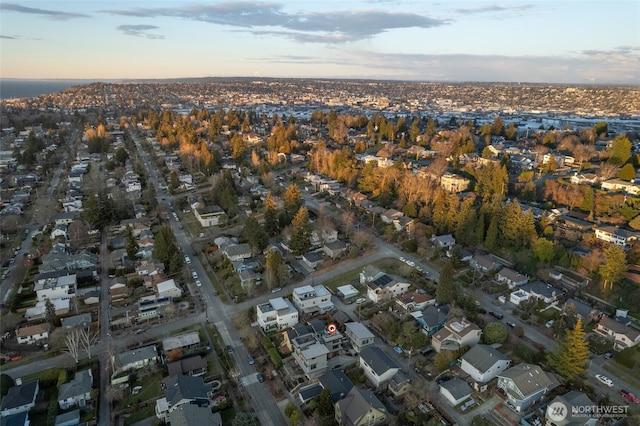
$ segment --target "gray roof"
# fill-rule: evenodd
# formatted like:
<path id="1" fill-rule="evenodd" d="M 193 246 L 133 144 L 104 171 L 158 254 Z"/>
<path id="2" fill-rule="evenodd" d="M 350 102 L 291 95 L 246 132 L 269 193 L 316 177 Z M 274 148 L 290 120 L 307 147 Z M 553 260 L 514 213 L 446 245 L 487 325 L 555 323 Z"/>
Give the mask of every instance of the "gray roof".
<path id="1" fill-rule="evenodd" d="M 449 307 L 446 305 L 442 305 L 437 307 L 433 305 L 428 305 L 422 312 L 422 319 L 428 327 L 434 327 L 440 325 L 442 325 L 446 322 L 449 310 Z"/>
<path id="2" fill-rule="evenodd" d="M 479 371 L 483 373 L 489 370 L 497 361 L 508 361 L 510 359 L 493 347 L 488 345 L 480 344 L 473 347 L 462 356 L 463 361 L 464 360 L 474 367 Z"/>
<path id="3" fill-rule="evenodd" d="M 74 424 L 80 424 L 80 411 L 81 410 L 77 409 L 72 411 L 55 416 L 55 421 L 54 426 L 63 424 L 67 424 L 65 425 L 71 424 L 70 422 L 74 421 Z"/>
<path id="4" fill-rule="evenodd" d="M 0 407 L 0 411 L 19 407 L 31 403 L 35 401 L 36 393 L 38 386 L 38 380 L 28 383 L 11 387 L 8 392 L 2 400 Z"/>
<path id="5" fill-rule="evenodd" d="M 200 343 L 200 337 L 198 332 L 196 331 L 173 336 L 163 339 L 162 343 L 164 351 L 169 351 L 176 348 L 180 348 Z"/>
<path id="6" fill-rule="evenodd" d="M 306 402 L 320 395 L 323 389 L 323 388 L 318 382 L 313 384 L 299 389 L 299 394 L 301 399 Z"/>
<path id="7" fill-rule="evenodd" d="M 211 389 L 211 385 L 205 385 L 202 378 L 198 377 L 182 375 L 179 375 L 168 378 L 165 393 L 166 398 L 168 403 L 172 406 L 176 405 L 180 401 L 184 399 L 191 400 L 208 400 L 208 393 Z"/>
<path id="8" fill-rule="evenodd" d="M 342 370 L 336 369 L 329 371 L 320 377 L 319 381 L 323 388 L 330 390 L 331 398 L 334 403 L 341 399 L 350 392 L 354 385 Z"/>
<path id="9" fill-rule="evenodd" d="M 225 251 L 228 257 L 239 255 L 250 255 L 251 253 L 251 247 L 248 243 L 244 243 L 242 244 L 237 244 L 229 245 L 226 249 Z"/>
<path id="10" fill-rule="evenodd" d="M 92 374 L 90 368 L 76 373 L 73 380 L 60 386 L 58 396 L 58 401 L 63 401 L 69 398 L 84 395 L 91 391 L 93 383 Z"/>
<path id="11" fill-rule="evenodd" d="M 359 322 L 347 322 L 345 325 L 346 329 L 350 330 L 354 335 L 360 339 L 370 338 L 374 338 L 373 333 L 365 326 Z"/>
<path id="12" fill-rule="evenodd" d="M 524 397 L 526 398 L 542 389 L 551 389 L 557 384 L 555 379 L 553 379 L 540 367 L 536 365 L 521 363 L 504 371 L 499 377 L 503 377 L 512 380 Z"/>
<path id="13" fill-rule="evenodd" d="M 463 380 L 457 377 L 442 383 L 441 382 L 440 386 L 448 391 L 452 395 L 455 400 L 459 400 L 470 395 L 473 391 L 469 384 Z"/>
<path id="14" fill-rule="evenodd" d="M 383 374 L 390 369 L 398 369 L 399 367 L 394 360 L 377 346 L 368 346 L 360 351 L 360 358 L 371 367 L 372 370 L 379 376 Z"/>
<path id="15" fill-rule="evenodd" d="M 84 313 L 86 314 L 81 314 L 69 317 L 61 318 L 61 325 L 66 328 L 68 328 L 80 325 L 85 326 L 89 326 L 91 323 L 91 313 Z"/>
<path id="16" fill-rule="evenodd" d="M 523 285 L 520 287 L 521 289 L 531 293 L 532 292 L 543 296 L 549 298 L 554 296 L 559 296 L 565 293 L 550 284 L 545 283 L 541 281 L 537 280 Z"/>
<path id="17" fill-rule="evenodd" d="M 342 418 L 342 424 L 356 424 L 358 420 L 367 414 L 372 407 L 386 413 L 386 407 L 382 403 L 375 395 L 372 391 L 356 388 L 358 387 L 353 387 L 349 393 L 341 400 L 337 402 Z"/>
<path id="18" fill-rule="evenodd" d="M 222 424 L 221 416 L 220 413 L 212 413 L 210 407 L 201 407 L 195 404 L 183 404 L 169 413 L 168 416 L 169 423 L 173 426 L 183 426 L 206 425 L 218 426 Z"/>
<path id="19" fill-rule="evenodd" d="M 169 376 L 174 376 L 188 373 L 195 370 L 206 369 L 208 365 L 207 361 L 201 356 L 194 356 L 175 361 L 167 364 L 168 372 Z"/>
<path id="20" fill-rule="evenodd" d="M 151 345 L 153 346 L 148 346 L 139 348 L 119 354 L 119 359 L 121 366 L 125 366 L 133 363 L 150 359 L 157 357 L 157 351 L 155 345 Z"/>

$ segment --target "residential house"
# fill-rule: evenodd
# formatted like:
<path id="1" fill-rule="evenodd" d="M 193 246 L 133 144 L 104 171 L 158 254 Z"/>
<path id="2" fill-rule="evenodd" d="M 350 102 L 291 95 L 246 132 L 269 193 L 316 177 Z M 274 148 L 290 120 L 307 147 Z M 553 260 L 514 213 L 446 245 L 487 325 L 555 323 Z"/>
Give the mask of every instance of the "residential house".
<path id="1" fill-rule="evenodd" d="M 170 377 L 179 375 L 196 376 L 201 376 L 207 373 L 208 368 L 208 364 L 206 359 L 199 355 L 181 359 L 176 361 L 167 363 L 168 373 Z"/>
<path id="2" fill-rule="evenodd" d="M 80 421 L 81 417 L 79 408 L 65 413 L 60 414 L 55 417 L 54 426 L 71 426 L 80 425 Z M 87 423 L 83 423 L 83 426 L 88 424 Z"/>
<path id="3" fill-rule="evenodd" d="M 449 192 L 455 193 L 464 191 L 468 189 L 470 185 L 471 181 L 468 179 L 458 175 L 454 174 L 443 174 L 440 179 L 440 184 L 442 188 Z"/>
<path id="4" fill-rule="evenodd" d="M 352 387 L 348 394 L 342 399 L 335 403 L 335 419 L 338 425 L 343 426 L 374 426 L 386 424 L 388 420 L 386 407 L 375 395 L 372 391 Z"/>
<path id="5" fill-rule="evenodd" d="M 445 234 L 447 235 L 433 236 L 431 237 L 430 241 L 435 244 L 436 247 L 440 249 L 447 249 L 454 246 L 456 242 L 454 237 L 450 234 Z"/>
<path id="6" fill-rule="evenodd" d="M 463 380 L 458 377 L 455 377 L 447 381 L 439 383 L 440 392 L 451 404 L 455 406 L 460 404 L 470 397 L 473 392 L 473 390 L 469 384 Z"/>
<path id="7" fill-rule="evenodd" d="M 329 389 L 332 401 L 334 403 L 335 403 L 346 396 L 354 386 L 353 384 L 346 374 L 340 369 L 335 369 L 327 371 L 324 375 L 319 377 L 319 382 L 323 389 Z"/>
<path id="8" fill-rule="evenodd" d="M 10 416 L 28 411 L 35 407 L 36 398 L 39 391 L 39 382 L 38 380 L 24 384 L 17 384 L 9 388 L 8 392 L 2 399 L 0 406 L 0 417 L 5 418 Z"/>
<path id="9" fill-rule="evenodd" d="M 112 361 L 116 367 L 117 372 L 123 371 L 136 370 L 158 363 L 160 359 L 155 345 L 151 345 L 127 351 L 112 356 Z"/>
<path id="10" fill-rule="evenodd" d="M 609 192 L 624 192 L 633 195 L 638 195 L 640 192 L 640 187 L 632 181 L 632 182 L 622 180 L 617 178 L 613 178 L 608 180 L 601 183 L 601 189 L 605 190 Z"/>
<path id="11" fill-rule="evenodd" d="M 560 296 L 564 294 L 563 292 L 552 285 L 538 280 L 522 285 L 521 285 L 518 291 L 511 293 L 510 301 L 518 306 L 520 302 L 533 298 L 537 300 L 542 300 L 548 304 L 554 302 Z"/>
<path id="12" fill-rule="evenodd" d="M 226 223 L 227 216 L 223 209 L 216 205 L 202 207 L 201 208 L 199 202 L 197 208 L 194 208 L 193 211 L 196 218 L 202 227 L 208 227 L 222 225 Z"/>
<path id="13" fill-rule="evenodd" d="M 411 293 L 405 293 L 397 297 L 395 301 L 399 308 L 404 311 L 409 312 L 420 311 L 431 305 L 435 305 L 435 298 L 421 289 L 415 291 Z"/>
<path id="14" fill-rule="evenodd" d="M 484 384 L 488 382 L 510 366 L 511 360 L 495 348 L 488 345 L 480 344 L 473 347 L 462 356 L 460 368 L 472 378 L 476 383 Z"/>
<path id="15" fill-rule="evenodd" d="M 431 344 L 435 351 L 439 353 L 442 349 L 453 350 L 457 350 L 466 345 L 473 346 L 479 342 L 482 331 L 480 327 L 464 318 L 460 319 L 454 318 L 445 323 L 443 328 L 433 334 Z"/>
<path id="16" fill-rule="evenodd" d="M 200 406 L 196 404 L 182 404 L 175 409 L 169 412 L 167 416 L 167 423 L 172 426 L 192 426 L 196 425 L 219 426 L 223 426 L 222 418 L 220 412 L 213 413 L 209 407 Z"/>
<path id="17" fill-rule="evenodd" d="M 234 261 L 246 259 L 250 258 L 252 256 L 251 247 L 247 242 L 242 244 L 232 244 L 225 247 L 223 251 L 225 255 L 230 261 Z"/>
<path id="18" fill-rule="evenodd" d="M 237 272 L 240 279 L 241 286 L 244 288 L 249 288 L 254 285 L 258 285 L 262 279 L 262 274 L 258 273 L 253 270 L 249 269 L 243 269 Z"/>
<path id="19" fill-rule="evenodd" d="M 572 298 L 568 298 L 565 302 L 563 308 L 563 314 L 566 315 L 571 312 L 575 312 L 575 316 L 576 315 L 583 320 L 583 324 L 588 322 L 593 319 L 597 318 L 600 312 L 587 304 Z"/>
<path id="20" fill-rule="evenodd" d="M 421 311 L 413 311 L 411 314 L 420 326 L 423 332 L 427 335 L 431 335 L 443 328 L 447 320 L 449 310 L 449 306 L 443 305 L 438 306 L 430 305 Z"/>
<path id="21" fill-rule="evenodd" d="M 50 300 L 48 299 L 44 301 L 39 301 L 32 307 L 28 308 L 25 312 L 25 318 L 29 321 L 43 319 L 45 319 L 47 310 L 47 301 L 51 302 L 56 315 L 60 317 L 68 314 L 70 306 L 70 299 L 56 299 Z"/>
<path id="22" fill-rule="evenodd" d="M 163 297 L 159 298 L 154 296 L 144 296 L 139 299 L 137 303 L 137 317 L 139 321 L 154 318 L 161 314 L 168 306 L 172 304 L 172 300 L 168 297 Z"/>
<path id="23" fill-rule="evenodd" d="M 60 276 L 54 279 L 47 280 L 42 283 L 38 283 L 34 285 L 34 290 L 36 293 L 38 301 L 43 302 L 48 299 L 50 300 L 59 299 L 69 299 L 74 298 L 77 285 L 76 273 L 75 274 L 67 275 Z"/>
<path id="24" fill-rule="evenodd" d="M 256 306 L 257 321 L 262 330 L 266 332 L 286 329 L 292 326 L 298 322 L 298 311 L 291 302 L 281 297 L 277 298 L 271 299 L 268 302 L 260 304 Z"/>
<path id="25" fill-rule="evenodd" d="M 548 404 L 545 413 L 546 425 L 551 426 L 576 426 L 580 425 L 587 426 L 594 426 L 599 424 L 598 417 L 593 413 L 591 414 L 589 410 L 597 405 L 585 394 L 578 391 L 572 390 L 563 395 L 559 395 Z M 554 412 L 559 406 L 565 408 L 562 413 Z"/>
<path id="26" fill-rule="evenodd" d="M 91 326 L 92 320 L 90 312 L 83 314 L 62 318 L 61 319 L 61 325 L 66 329 L 78 327 L 85 329 L 87 329 Z"/>
<path id="27" fill-rule="evenodd" d="M 314 252 L 316 251 L 312 252 L 309 252 L 305 253 L 301 256 L 303 263 L 307 265 L 309 268 L 314 269 L 318 267 L 324 260 L 324 258 L 320 252 Z"/>
<path id="28" fill-rule="evenodd" d="M 405 394 L 411 390 L 411 380 L 409 376 L 404 371 L 399 370 L 391 379 L 387 384 L 387 388 L 390 393 L 396 397 L 401 396 Z"/>
<path id="29" fill-rule="evenodd" d="M 342 256 L 346 253 L 348 248 L 348 244 L 344 241 L 340 240 L 325 242 L 323 248 L 324 254 L 334 260 Z"/>
<path id="30" fill-rule="evenodd" d="M 600 319 L 594 330 L 595 331 L 609 339 L 613 340 L 615 350 L 620 351 L 630 347 L 636 346 L 640 340 L 640 331 L 637 330 L 608 317 L 603 315 Z"/>
<path id="31" fill-rule="evenodd" d="M 75 372 L 74 379 L 69 382 L 60 385 L 58 396 L 58 403 L 61 410 L 66 410 L 73 406 L 83 407 L 89 403 L 91 403 L 91 396 L 90 394 L 93 387 L 93 378 L 91 369 Z"/>
<path id="32" fill-rule="evenodd" d="M 490 255 L 475 255 L 470 262 L 470 266 L 476 270 L 485 273 L 490 273 L 498 270 L 503 266 Z"/>
<path id="33" fill-rule="evenodd" d="M 68 213 L 62 212 L 64 213 L 58 213 L 54 215 L 54 221 L 55 225 L 68 225 L 72 223 L 77 215 L 75 214 L 77 213 L 70 212 L 72 213 Z"/>
<path id="34" fill-rule="evenodd" d="M 325 345 L 317 341 L 316 336 L 309 334 L 294 338 L 292 342 L 293 348 L 293 356 L 299 366 L 307 378 L 312 379 L 320 376 L 326 372 L 328 368 L 328 357 L 329 351 Z"/>
<path id="35" fill-rule="evenodd" d="M 129 296 L 130 292 L 126 284 L 126 279 L 125 282 L 117 281 L 112 284 L 109 289 L 110 300 L 113 302 L 124 299 Z"/>
<path id="36" fill-rule="evenodd" d="M 182 291 L 176 284 L 175 279 L 169 279 L 161 282 L 156 285 L 156 294 L 158 299 L 163 298 L 175 299 L 176 298 L 182 297 Z"/>
<path id="37" fill-rule="evenodd" d="M 360 359 L 360 365 L 363 369 L 365 375 L 377 390 L 386 386 L 393 376 L 399 371 L 399 367 L 392 358 L 383 351 L 380 347 L 371 345 L 366 347 L 360 351 L 359 355 Z"/>
<path id="38" fill-rule="evenodd" d="M 528 276 L 519 273 L 509 268 L 503 268 L 498 272 L 496 276 L 496 280 L 500 283 L 507 283 L 509 289 L 512 289 L 517 286 L 520 286 L 527 283 L 529 278 Z"/>
<path id="39" fill-rule="evenodd" d="M 175 349 L 181 349 L 179 350 L 189 349 L 200 345 L 200 336 L 198 332 L 194 331 L 195 332 L 190 332 L 168 337 L 162 340 L 162 344 L 163 352 L 166 354 Z"/>
<path id="40" fill-rule="evenodd" d="M 367 297 L 374 302 L 377 303 L 388 301 L 397 296 L 406 293 L 410 286 L 410 284 L 406 282 L 401 282 L 386 274 L 384 274 L 373 280 L 367 282 Z"/>
<path id="41" fill-rule="evenodd" d="M 295 307 L 303 314 L 325 313 L 333 309 L 334 305 L 331 299 L 331 293 L 322 285 L 317 285 L 313 286 L 309 285 L 305 285 L 305 286 L 294 288 L 292 294 L 292 301 Z"/>
<path id="42" fill-rule="evenodd" d="M 503 391 L 506 397 L 506 403 L 517 412 L 524 412 L 528 408 L 534 404 L 541 401 L 543 397 L 558 385 L 557 378 L 546 372 L 539 366 L 525 363 L 521 363 L 506 370 L 498 376 L 497 388 Z"/>
<path id="43" fill-rule="evenodd" d="M 49 331 L 50 327 L 48 323 L 43 323 L 41 324 L 33 325 L 19 328 L 16 332 L 17 342 L 20 344 L 33 344 L 45 340 L 49 338 Z"/>
<path id="44" fill-rule="evenodd" d="M 374 339 L 375 337 L 371 331 L 365 326 L 359 322 L 347 322 L 345 325 L 345 335 L 349 341 L 356 352 L 359 353 L 365 348 L 374 344 Z"/>
<path id="45" fill-rule="evenodd" d="M 633 242 L 637 241 L 640 234 L 639 232 L 608 225 L 602 225 L 595 228 L 595 237 L 600 240 L 603 241 L 620 246 L 626 250 L 628 250 Z"/>
<path id="46" fill-rule="evenodd" d="M 191 404 L 207 407 L 212 394 L 212 389 L 211 384 L 204 384 L 202 377 L 179 375 L 168 378 L 165 387 L 165 397 L 156 401 L 156 417 L 162 421 L 167 421 L 169 414 L 182 406 Z"/>

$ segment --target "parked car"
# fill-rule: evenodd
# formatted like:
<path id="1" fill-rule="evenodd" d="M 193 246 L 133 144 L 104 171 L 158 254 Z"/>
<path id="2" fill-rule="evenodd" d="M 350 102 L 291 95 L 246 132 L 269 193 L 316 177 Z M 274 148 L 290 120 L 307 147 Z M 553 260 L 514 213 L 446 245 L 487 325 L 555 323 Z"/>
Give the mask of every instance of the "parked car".
<path id="1" fill-rule="evenodd" d="M 606 352 L 608 353 L 605 353 L 603 357 L 604 357 L 604 359 L 608 360 L 612 359 L 614 355 L 610 352 Z"/>
<path id="2" fill-rule="evenodd" d="M 278 288 L 271 289 L 273 290 L 270 292 L 274 293 L 277 293 L 281 291 L 282 290 L 279 286 Z"/>
<path id="3" fill-rule="evenodd" d="M 201 285 L 202 285 L 200 280 L 196 280 L 195 282 L 197 286 L 197 287 L 201 287 Z"/>
<path id="4" fill-rule="evenodd" d="M 492 311 L 489 311 L 488 313 L 498 319 L 503 319 L 504 315 L 500 313 Z"/>
<path id="5" fill-rule="evenodd" d="M 506 323 L 509 327 L 514 328 L 516 327 L 516 324 L 513 322 L 506 322 Z"/>
<path id="6" fill-rule="evenodd" d="M 555 322 L 554 320 L 550 320 L 546 322 L 545 325 L 546 328 L 550 328 L 553 327 L 553 326 Z"/>
<path id="7" fill-rule="evenodd" d="M 359 304 L 365 303 L 366 302 L 366 298 L 362 297 L 357 299 L 356 298 L 356 303 Z"/>
<path id="8" fill-rule="evenodd" d="M 613 381 L 609 378 L 603 375 L 597 374 L 596 373 L 595 378 L 598 380 L 609 387 L 613 387 L 614 385 Z"/>
<path id="9" fill-rule="evenodd" d="M 193 279 L 197 279 L 196 280 L 198 279 L 198 275 L 197 272 L 193 271 L 192 274 Z"/>
<path id="10" fill-rule="evenodd" d="M 396 353 L 401 354 L 403 353 L 403 349 L 398 345 L 395 345 L 397 346 L 393 346 L 395 347 L 393 348 Z"/>
<path id="11" fill-rule="evenodd" d="M 254 358 L 250 355 L 248 355 L 247 360 L 248 358 L 248 362 L 250 365 L 254 365 L 255 363 L 255 362 Z"/>
<path id="12" fill-rule="evenodd" d="M 258 372 L 257 377 L 258 382 L 263 383 L 264 381 L 264 376 Z"/>
<path id="13" fill-rule="evenodd" d="M 228 353 L 230 353 L 230 354 L 234 352 L 233 347 L 229 345 L 226 346 Z"/>
<path id="14" fill-rule="evenodd" d="M 620 390 L 619 393 L 622 397 L 635 404 L 640 404 L 640 398 L 636 396 L 632 393 L 625 390 Z"/>

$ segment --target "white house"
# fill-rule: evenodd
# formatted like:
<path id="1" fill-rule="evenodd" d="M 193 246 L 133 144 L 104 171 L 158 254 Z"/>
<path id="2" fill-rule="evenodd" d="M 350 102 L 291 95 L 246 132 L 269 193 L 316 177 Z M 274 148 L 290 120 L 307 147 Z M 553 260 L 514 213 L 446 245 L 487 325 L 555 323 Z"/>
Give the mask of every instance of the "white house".
<path id="1" fill-rule="evenodd" d="M 431 242 L 435 244 L 438 248 L 442 249 L 446 249 L 455 245 L 455 238 L 450 234 L 445 234 L 447 235 L 433 236 L 430 238 Z"/>
<path id="2" fill-rule="evenodd" d="M 617 245 L 627 250 L 633 242 L 639 240 L 640 232 L 628 230 L 614 226 L 604 225 L 595 228 L 595 237 L 602 241 Z"/>
<path id="3" fill-rule="evenodd" d="M 39 302 L 43 302 L 47 299 L 51 300 L 58 299 L 70 299 L 76 296 L 75 295 L 77 281 L 77 277 L 76 274 L 65 275 L 52 279 L 47 280 L 35 284 L 34 288 Z"/>
<path id="4" fill-rule="evenodd" d="M 48 339 L 49 335 L 49 323 L 40 324 L 19 328 L 16 332 L 17 340 L 19 344 L 33 344 L 43 340 Z"/>
<path id="5" fill-rule="evenodd" d="M 182 291 L 176 284 L 174 279 L 171 279 L 158 283 L 156 287 L 156 293 L 158 298 L 162 298 L 167 297 L 171 299 L 178 298 L 182 296 Z"/>
<path id="6" fill-rule="evenodd" d="M 455 406 L 461 403 L 470 397 L 473 392 L 473 390 L 468 383 L 458 377 L 454 377 L 454 378 L 444 382 L 440 383 L 440 392 L 451 404 Z"/>
<path id="7" fill-rule="evenodd" d="M 439 353 L 442 349 L 453 350 L 457 350 L 465 345 L 474 346 L 479 342 L 482 331 L 479 326 L 463 318 L 452 318 L 444 324 L 444 327 L 433 334 L 431 344 L 435 351 Z"/>
<path id="8" fill-rule="evenodd" d="M 360 364 L 366 376 L 376 389 L 380 389 L 384 387 L 399 370 L 399 367 L 394 360 L 377 346 L 368 346 L 360 351 Z"/>
<path id="9" fill-rule="evenodd" d="M 640 331 L 637 330 L 606 316 L 602 316 L 595 328 L 595 331 L 604 336 L 614 341 L 614 349 L 621 350 L 635 346 L 640 342 Z"/>
<path id="10" fill-rule="evenodd" d="M 496 281 L 503 283 L 507 283 L 509 289 L 512 289 L 517 286 L 520 286 L 527 283 L 529 278 L 525 275 L 519 273 L 509 268 L 503 268 L 497 273 L 496 277 Z"/>
<path id="11" fill-rule="evenodd" d="M 29 411 L 30 410 L 35 407 L 35 403 L 39 388 L 39 383 L 36 379 L 36 381 L 18 385 L 9 388 L 7 395 L 4 396 L 0 405 L 0 417 L 5 418 L 9 416 Z"/>
<path id="12" fill-rule="evenodd" d="M 330 352 L 326 346 L 316 340 L 315 336 L 311 334 L 297 337 L 292 340 L 293 350 L 293 356 L 298 365 L 306 376 L 310 379 L 316 378 L 324 374 L 328 368 L 328 355 Z"/>
<path id="13" fill-rule="evenodd" d="M 75 373 L 74 379 L 67 383 L 62 384 L 59 389 L 58 398 L 60 409 L 65 410 L 73 406 L 83 407 L 92 400 L 90 395 L 93 385 L 93 379 L 91 369 L 88 369 Z"/>
<path id="14" fill-rule="evenodd" d="M 345 334 L 348 339 L 355 350 L 359 353 L 366 347 L 373 345 L 375 336 L 373 334 L 366 326 L 359 322 L 349 322 L 345 324 Z"/>
<path id="15" fill-rule="evenodd" d="M 547 374 L 540 366 L 522 363 L 508 369 L 498 375 L 497 387 L 505 392 L 507 405 L 508 405 L 518 412 L 522 412 L 534 404 L 542 400 L 543 397 L 559 384 L 553 375 Z"/>
<path id="16" fill-rule="evenodd" d="M 486 383 L 495 377 L 510 366 L 510 359 L 493 347 L 488 345 L 477 345 L 473 347 L 462 356 L 462 360 L 460 368 L 470 376 L 474 380 L 479 383 Z"/>
<path id="17" fill-rule="evenodd" d="M 268 302 L 260 304 L 256 306 L 257 321 L 260 327 L 266 332 L 274 330 L 282 330 L 291 327 L 297 323 L 299 315 L 297 310 L 291 302 L 281 297 L 277 298 L 271 299 Z"/>
<path id="18" fill-rule="evenodd" d="M 334 306 L 331 300 L 331 293 L 322 285 L 317 285 L 313 286 L 309 285 L 295 288 L 292 293 L 292 302 L 301 313 L 309 313 L 309 314 L 317 312 L 324 313 L 331 310 Z"/>

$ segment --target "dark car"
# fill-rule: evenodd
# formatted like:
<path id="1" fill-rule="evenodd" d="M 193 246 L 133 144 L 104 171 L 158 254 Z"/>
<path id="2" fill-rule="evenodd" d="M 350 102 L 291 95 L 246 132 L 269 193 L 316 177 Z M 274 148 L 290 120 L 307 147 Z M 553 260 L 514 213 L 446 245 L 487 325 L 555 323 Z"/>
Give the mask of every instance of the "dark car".
<path id="1" fill-rule="evenodd" d="M 488 313 L 498 319 L 503 319 L 504 315 L 500 313 L 492 311 L 489 311 Z"/>
<path id="2" fill-rule="evenodd" d="M 261 374 L 257 374 L 257 378 L 258 382 L 263 383 L 264 381 L 264 376 Z"/>
<path id="3" fill-rule="evenodd" d="M 507 322 L 507 325 L 512 328 L 515 328 L 516 326 L 516 324 L 512 322 Z"/>
<path id="4" fill-rule="evenodd" d="M 229 354 L 230 352 L 230 354 L 234 352 L 233 347 L 229 345 L 227 345 L 226 348 L 228 352 Z"/>

